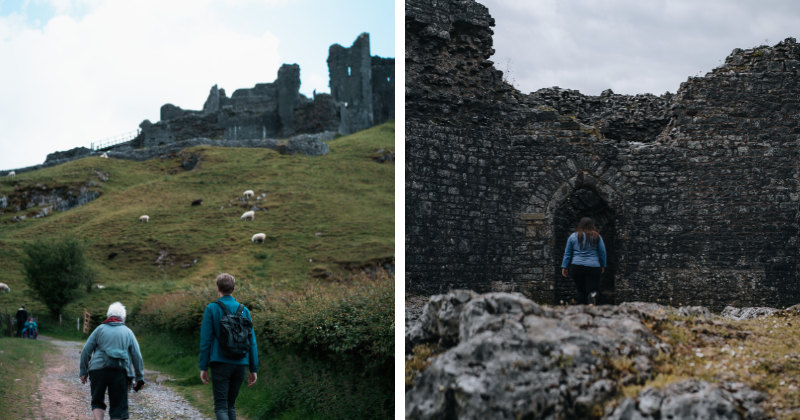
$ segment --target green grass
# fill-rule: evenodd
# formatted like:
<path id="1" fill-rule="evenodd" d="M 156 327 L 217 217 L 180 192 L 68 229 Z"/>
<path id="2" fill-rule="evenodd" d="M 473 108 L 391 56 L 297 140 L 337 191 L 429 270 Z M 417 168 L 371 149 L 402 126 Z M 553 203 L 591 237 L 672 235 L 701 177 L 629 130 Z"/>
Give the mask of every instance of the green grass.
<path id="1" fill-rule="evenodd" d="M 370 157 L 377 149 L 394 149 L 394 123 L 389 123 L 345 137 L 330 142 L 330 155 L 319 157 L 282 155 L 269 149 L 242 149 L 199 146 L 185 151 L 200 155 L 200 164 L 193 171 L 183 171 L 180 158 L 139 162 L 92 157 L 0 180 L 0 196 L 11 196 L 16 188 L 53 188 L 64 186 L 75 190 L 91 179 L 96 185 L 87 188 L 101 192 L 101 197 L 84 206 L 42 218 L 10 223 L 12 216 L 39 211 L 37 207 L 15 214 L 7 211 L 0 218 L 0 281 L 11 286 L 11 293 L 0 294 L 0 311 L 14 312 L 23 302 L 38 316 L 44 315 L 44 306 L 22 294 L 25 288 L 20 272 L 20 244 L 30 238 L 51 236 L 66 232 L 89 241 L 87 255 L 105 288 L 82 296 L 63 311 L 73 324 L 85 307 L 100 317 L 109 303 L 120 299 L 132 313 L 150 296 L 179 290 L 190 285 L 207 285 L 220 272 L 226 271 L 257 284 L 297 289 L 315 281 L 314 275 L 327 272 L 344 275 L 346 268 L 370 263 L 394 256 L 394 165 L 374 163 Z M 257 212 L 255 222 L 240 222 L 241 213 L 250 209 L 240 207 L 237 198 L 247 189 L 266 194 L 267 212 Z M 159 267 L 155 262 L 164 250 L 173 265 Z M 250 243 L 251 235 L 264 232 L 268 237 L 264 244 Z M 108 181 L 101 182 L 94 170 L 108 173 Z M 203 206 L 190 207 L 191 200 L 203 198 Z M 139 223 L 139 215 L 150 215 L 150 223 Z M 54 320 L 39 318 L 43 327 Z M 251 200 L 250 204 L 263 206 L 264 201 Z M 194 263 L 190 268 L 180 268 L 184 263 Z M 119 254 L 113 259 L 107 259 L 110 252 Z"/>
<path id="2" fill-rule="evenodd" d="M 44 363 L 43 360 L 45 353 L 57 351 L 50 345 L 42 341 L 2 337 L 0 341 L 0 402 L 0 418 L 6 419 L 19 418 L 30 418 L 32 411 L 39 407 L 39 402 L 34 398 L 38 391 L 39 378 L 37 374 Z"/>
<path id="3" fill-rule="evenodd" d="M 136 334 L 146 369 L 156 370 L 171 376 L 175 381 L 166 383 L 186 398 L 195 407 L 207 416 L 214 419 L 213 404 L 211 385 L 203 385 L 199 377 L 199 338 L 191 338 L 167 333 L 153 332 L 143 332 L 137 329 Z M 242 386 L 237 402 L 238 418 L 256 419 L 261 418 L 258 414 L 264 410 L 265 405 L 269 405 L 270 396 L 265 394 L 265 382 L 270 379 L 263 373 L 259 373 L 258 383 L 252 388 L 247 388 L 246 383 Z M 279 420 L 315 420 L 321 417 L 295 411 L 280 414 Z"/>

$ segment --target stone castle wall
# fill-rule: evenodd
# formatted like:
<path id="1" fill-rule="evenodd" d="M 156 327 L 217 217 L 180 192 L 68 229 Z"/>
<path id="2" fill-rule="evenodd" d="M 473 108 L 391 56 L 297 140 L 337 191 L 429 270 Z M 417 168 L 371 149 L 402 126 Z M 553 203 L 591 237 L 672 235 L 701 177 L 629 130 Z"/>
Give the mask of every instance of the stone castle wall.
<path id="1" fill-rule="evenodd" d="M 580 215 L 591 215 L 600 221 L 602 235 L 609 240 L 609 272 L 602 282 L 613 290 L 603 298 L 614 302 L 662 300 L 720 309 L 725 306 L 779 306 L 800 300 L 798 281 L 798 184 L 797 147 L 800 134 L 798 67 L 800 45 L 790 38 L 776 46 L 734 51 L 725 64 L 703 77 L 690 77 L 674 95 L 615 95 L 609 91 L 597 98 L 559 89 L 546 89 L 527 96 L 508 86 L 490 61 L 494 21 L 485 7 L 473 1 L 409 0 L 406 4 L 406 233 L 407 287 L 410 292 L 433 294 L 457 287 L 480 291 L 517 290 L 543 301 L 569 300 L 574 286 L 558 274 L 565 240 Z"/>
<path id="2" fill-rule="evenodd" d="M 166 104 L 161 107 L 160 121 L 153 123 L 146 119 L 140 124 L 141 134 L 134 142 L 134 147 L 153 147 L 197 137 L 228 140 L 286 138 L 300 134 L 312 134 L 327 131 L 337 131 L 343 135 L 365 129 L 394 118 L 394 60 L 370 56 L 369 34 L 363 32 L 349 49 L 334 43 L 330 48 L 329 63 L 331 94 L 321 94 L 308 98 L 300 93 L 300 67 L 296 64 L 285 64 L 280 67 L 277 78 L 273 83 L 259 83 L 252 88 L 238 89 L 229 97 L 215 84 L 211 89 L 202 110 L 186 110 L 172 104 Z M 381 80 L 375 80 L 372 75 L 374 70 Z"/>

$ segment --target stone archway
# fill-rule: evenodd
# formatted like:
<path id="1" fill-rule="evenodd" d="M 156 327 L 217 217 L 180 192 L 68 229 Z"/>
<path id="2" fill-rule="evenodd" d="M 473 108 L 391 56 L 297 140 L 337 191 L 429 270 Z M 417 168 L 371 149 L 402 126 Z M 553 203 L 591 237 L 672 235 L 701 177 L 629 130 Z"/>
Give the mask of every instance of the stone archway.
<path id="1" fill-rule="evenodd" d="M 571 277 L 564 278 L 561 273 L 561 264 L 567 240 L 582 217 L 589 217 L 593 219 L 603 239 L 607 252 L 607 267 L 601 278 L 601 294 L 598 300 L 597 304 L 615 304 L 615 286 L 617 241 L 616 213 L 598 194 L 587 188 L 579 188 L 571 193 L 561 204 L 556 211 L 553 218 L 554 250 L 555 300 L 568 302 L 577 297 L 575 287 Z"/>

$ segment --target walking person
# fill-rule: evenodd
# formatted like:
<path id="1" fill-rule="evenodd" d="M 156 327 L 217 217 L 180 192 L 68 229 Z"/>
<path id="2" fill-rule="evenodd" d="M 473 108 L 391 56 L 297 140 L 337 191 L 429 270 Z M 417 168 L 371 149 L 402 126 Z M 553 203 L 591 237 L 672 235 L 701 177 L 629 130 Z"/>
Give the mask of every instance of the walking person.
<path id="1" fill-rule="evenodd" d="M 22 338 L 23 333 L 25 324 L 29 316 L 26 310 L 26 305 L 23 304 L 16 314 L 17 330 L 17 337 Z"/>
<path id="2" fill-rule="evenodd" d="M 252 326 L 252 320 L 249 310 L 232 297 L 235 287 L 235 278 L 229 274 L 224 273 L 217 276 L 216 283 L 220 299 L 207 305 L 201 325 L 200 360 L 199 364 L 201 381 L 207 385 L 209 381 L 208 370 L 210 366 L 216 420 L 236 420 L 235 403 L 241 386 L 245 378 L 245 369 L 249 367 L 248 387 L 254 386 L 257 379 L 258 358 L 256 341 Z"/>
<path id="3" fill-rule="evenodd" d="M 85 385 L 88 376 L 90 383 L 92 412 L 95 420 L 103 420 L 107 406 L 104 402 L 106 390 L 108 390 L 109 415 L 112 420 L 129 419 L 128 402 L 128 390 L 134 377 L 137 382 L 133 389 L 138 392 L 144 385 L 143 374 L 143 363 L 138 343 L 132 331 L 124 323 L 126 316 L 126 308 L 119 302 L 110 304 L 107 314 L 107 320 L 93 331 L 82 351 L 80 363 L 80 380 Z"/>
<path id="4" fill-rule="evenodd" d="M 599 234 L 591 218 L 585 217 L 580 220 L 575 233 L 571 234 L 568 239 L 562 263 L 562 275 L 566 278 L 569 274 L 569 265 L 572 264 L 572 277 L 577 289 L 578 297 L 578 304 L 596 304 L 599 298 L 600 286 L 600 279 L 606 265 L 606 249 L 602 238 Z"/>

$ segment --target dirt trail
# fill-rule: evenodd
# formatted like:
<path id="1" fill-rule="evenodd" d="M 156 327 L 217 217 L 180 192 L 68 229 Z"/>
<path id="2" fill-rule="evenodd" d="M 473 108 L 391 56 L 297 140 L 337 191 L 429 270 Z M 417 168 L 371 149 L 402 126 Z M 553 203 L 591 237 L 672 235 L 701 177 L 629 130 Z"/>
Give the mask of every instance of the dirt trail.
<path id="1" fill-rule="evenodd" d="M 80 384 L 79 373 L 79 366 L 82 343 L 56 340 L 40 336 L 39 338 L 49 342 L 60 351 L 46 356 L 38 393 L 41 403 L 41 411 L 34 414 L 34 418 L 51 420 L 62 419 L 92 419 L 90 403 L 90 389 L 88 381 L 86 385 Z M 209 420 L 182 397 L 169 388 L 157 383 L 157 379 L 164 378 L 158 372 L 145 370 L 145 388 L 138 393 L 131 391 L 129 395 L 129 411 L 131 419 L 166 419 Z M 106 405 L 108 400 L 106 395 Z"/>

